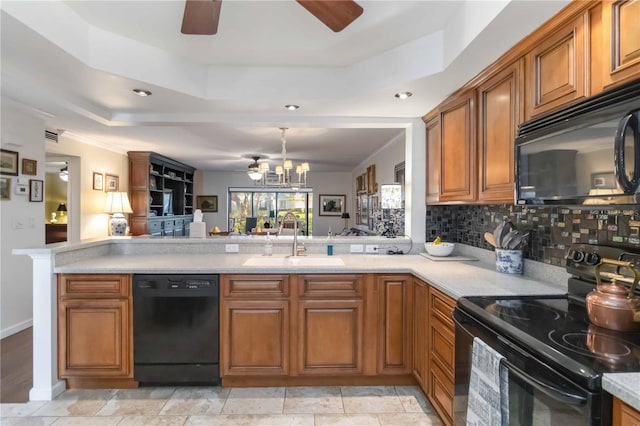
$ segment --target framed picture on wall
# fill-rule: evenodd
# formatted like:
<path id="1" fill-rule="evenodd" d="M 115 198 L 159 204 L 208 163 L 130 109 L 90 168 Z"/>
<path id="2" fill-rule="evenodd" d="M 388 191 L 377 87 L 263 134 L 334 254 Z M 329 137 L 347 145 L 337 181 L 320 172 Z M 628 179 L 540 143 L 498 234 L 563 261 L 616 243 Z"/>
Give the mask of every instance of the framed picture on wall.
<path id="1" fill-rule="evenodd" d="M 36 175 L 37 173 L 37 162 L 38 161 L 24 158 L 22 160 L 22 174 L 27 175 Z"/>
<path id="2" fill-rule="evenodd" d="M 43 186 L 44 180 L 29 179 L 29 201 L 34 202 L 43 202 Z"/>
<path id="3" fill-rule="evenodd" d="M 106 183 L 105 190 L 107 192 L 114 192 L 118 191 L 119 185 L 119 177 L 116 175 L 105 174 L 105 185 Z"/>
<path id="4" fill-rule="evenodd" d="M 18 176 L 18 160 L 19 156 L 18 152 L 2 149 L 0 151 L 0 174 Z"/>
<path id="5" fill-rule="evenodd" d="M 321 194 L 319 197 L 319 216 L 341 216 L 346 210 L 346 195 L 337 195 Z"/>
<path id="6" fill-rule="evenodd" d="M 207 195 L 203 196 L 196 196 L 196 209 L 200 209 L 203 213 L 206 212 L 218 212 L 218 199 L 217 195 Z"/>
<path id="7" fill-rule="evenodd" d="M 100 190 L 100 191 L 104 190 L 104 178 L 102 173 L 94 172 L 93 173 L 93 190 Z"/>
<path id="8" fill-rule="evenodd" d="M 11 178 L 5 177 L 0 177 L 0 200 L 10 200 L 11 198 Z"/>

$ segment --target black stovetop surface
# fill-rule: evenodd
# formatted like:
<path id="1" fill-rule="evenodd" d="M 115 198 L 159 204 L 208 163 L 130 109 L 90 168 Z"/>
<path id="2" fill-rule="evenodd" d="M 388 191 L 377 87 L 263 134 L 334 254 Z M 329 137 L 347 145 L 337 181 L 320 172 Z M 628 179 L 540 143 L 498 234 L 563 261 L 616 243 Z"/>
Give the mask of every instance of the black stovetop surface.
<path id="1" fill-rule="evenodd" d="M 620 332 L 598 327 L 590 323 L 585 306 L 566 297 L 545 297 L 530 296 L 513 298 L 471 297 L 459 299 L 459 305 L 463 310 L 471 312 L 490 328 L 551 363 L 561 366 L 580 376 L 596 376 L 606 372 L 621 372 L 640 371 L 640 332 Z"/>

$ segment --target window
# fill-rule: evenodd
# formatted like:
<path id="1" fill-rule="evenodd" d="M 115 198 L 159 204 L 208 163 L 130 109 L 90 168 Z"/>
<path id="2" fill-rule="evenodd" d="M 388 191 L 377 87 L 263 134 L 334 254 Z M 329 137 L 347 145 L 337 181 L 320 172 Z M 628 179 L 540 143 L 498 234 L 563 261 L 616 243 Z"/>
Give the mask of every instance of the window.
<path id="1" fill-rule="evenodd" d="M 277 228 L 280 221 L 287 211 L 292 211 L 297 217 L 301 233 L 305 235 L 312 235 L 312 218 L 313 194 L 310 189 L 294 191 L 281 189 L 268 191 L 262 190 L 256 191 L 245 188 L 229 188 L 229 218 L 235 222 L 235 231 L 244 232 L 247 217 L 256 218 L 256 226 L 264 229 L 267 223 L 273 228 Z"/>

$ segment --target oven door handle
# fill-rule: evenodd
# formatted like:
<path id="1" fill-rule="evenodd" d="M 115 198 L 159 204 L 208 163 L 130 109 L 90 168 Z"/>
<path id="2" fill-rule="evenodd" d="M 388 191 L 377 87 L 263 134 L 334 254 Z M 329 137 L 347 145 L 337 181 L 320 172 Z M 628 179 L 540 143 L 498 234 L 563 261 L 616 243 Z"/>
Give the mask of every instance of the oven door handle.
<path id="1" fill-rule="evenodd" d="M 502 360 L 502 364 L 509 370 L 509 374 L 515 376 L 522 381 L 536 388 L 550 397 L 557 401 L 572 405 L 576 405 L 581 406 L 587 404 L 587 398 L 583 396 L 569 393 L 549 385 L 529 375 L 505 359 Z"/>

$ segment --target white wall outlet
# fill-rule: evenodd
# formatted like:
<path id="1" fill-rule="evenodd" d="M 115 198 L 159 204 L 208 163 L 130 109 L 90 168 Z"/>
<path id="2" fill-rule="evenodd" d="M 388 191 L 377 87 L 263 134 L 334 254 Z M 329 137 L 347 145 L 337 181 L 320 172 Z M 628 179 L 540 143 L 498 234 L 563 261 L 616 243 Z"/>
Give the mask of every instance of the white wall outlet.
<path id="1" fill-rule="evenodd" d="M 378 253 L 378 245 L 366 245 L 366 253 Z"/>
<path id="2" fill-rule="evenodd" d="M 24 229 L 25 225 L 24 222 L 24 218 L 20 217 L 15 217 L 14 220 L 14 229 Z"/>
<path id="3" fill-rule="evenodd" d="M 361 244 L 351 244 L 350 247 L 350 253 L 363 253 L 364 251 L 364 246 Z"/>
<path id="4" fill-rule="evenodd" d="M 238 253 L 239 251 L 239 245 L 237 244 L 225 244 L 225 252 L 228 253 Z"/>

